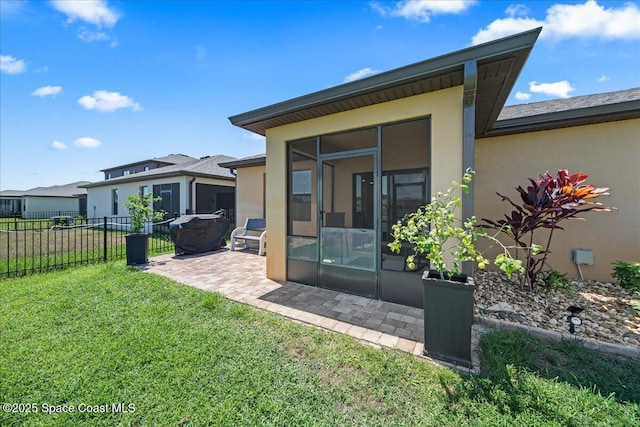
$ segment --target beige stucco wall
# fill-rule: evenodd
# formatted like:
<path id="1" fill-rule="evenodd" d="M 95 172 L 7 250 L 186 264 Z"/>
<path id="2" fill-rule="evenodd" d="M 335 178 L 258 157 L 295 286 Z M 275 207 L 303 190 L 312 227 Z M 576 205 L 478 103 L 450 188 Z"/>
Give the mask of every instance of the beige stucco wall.
<path id="1" fill-rule="evenodd" d="M 447 188 L 452 181 L 460 178 L 462 167 L 462 86 L 448 89 L 322 117 L 267 130 L 267 159 L 266 166 L 267 188 L 266 213 L 268 232 L 267 277 L 283 281 L 286 277 L 286 169 L 286 142 L 299 139 L 336 132 L 431 115 L 431 134 L 432 166 L 431 173 L 432 193 Z"/>
<path id="2" fill-rule="evenodd" d="M 263 218 L 265 214 L 264 211 L 264 185 L 265 165 L 260 166 L 244 167 L 237 169 L 236 186 L 236 226 L 243 226 L 247 218 Z"/>
<path id="3" fill-rule="evenodd" d="M 495 191 L 521 201 L 514 187 L 520 185 L 527 188 L 527 177 L 535 177 L 547 171 L 554 174 L 560 169 L 568 169 L 570 173 L 580 171 L 589 174 L 588 182 L 600 187 L 610 187 L 611 196 L 598 199 L 608 205 L 618 207 L 621 212 L 609 213 L 590 212 L 584 215 L 587 221 L 567 221 L 563 223 L 564 231 L 556 231 L 552 241 L 550 267 L 566 273 L 571 277 L 579 277 L 576 265 L 572 262 L 572 248 L 590 249 L 594 252 L 595 262 L 593 266 L 580 266 L 586 279 L 611 280 L 611 263 L 616 260 L 635 261 L 640 260 L 640 180 L 637 175 L 640 164 L 640 119 L 607 123 L 477 140 L 475 151 L 475 208 L 477 217 L 496 219 L 510 211 L 508 204 L 500 201 Z"/>

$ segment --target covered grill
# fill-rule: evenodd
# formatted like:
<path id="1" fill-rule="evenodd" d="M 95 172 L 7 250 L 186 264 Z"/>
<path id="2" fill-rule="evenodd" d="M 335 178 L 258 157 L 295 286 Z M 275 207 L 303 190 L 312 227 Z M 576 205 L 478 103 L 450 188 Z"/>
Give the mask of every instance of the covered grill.
<path id="1" fill-rule="evenodd" d="M 173 221 L 169 224 L 171 237 L 174 244 L 175 244 L 175 254 L 194 254 L 212 251 L 224 247 L 226 244 L 225 238 L 230 227 L 230 221 L 221 214 L 216 213 L 214 214 L 207 214 L 185 215 Z"/>

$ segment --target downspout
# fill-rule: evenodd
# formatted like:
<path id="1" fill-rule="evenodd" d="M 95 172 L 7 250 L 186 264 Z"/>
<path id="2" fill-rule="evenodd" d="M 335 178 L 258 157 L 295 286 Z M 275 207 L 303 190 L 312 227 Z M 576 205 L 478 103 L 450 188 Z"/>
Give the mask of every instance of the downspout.
<path id="1" fill-rule="evenodd" d="M 477 86 L 477 63 L 474 59 L 465 63 L 464 68 L 463 114 L 463 146 L 462 173 L 468 168 L 474 169 L 475 120 L 475 110 Z M 474 179 L 469 185 L 469 191 L 462 194 L 462 219 L 465 221 L 474 215 Z M 462 272 L 470 277 L 473 273 L 473 262 L 464 262 L 462 266 Z"/>
<path id="2" fill-rule="evenodd" d="M 193 184 L 196 180 L 196 176 L 192 176 L 191 180 L 189 182 L 189 200 L 187 214 L 192 214 L 193 212 Z"/>

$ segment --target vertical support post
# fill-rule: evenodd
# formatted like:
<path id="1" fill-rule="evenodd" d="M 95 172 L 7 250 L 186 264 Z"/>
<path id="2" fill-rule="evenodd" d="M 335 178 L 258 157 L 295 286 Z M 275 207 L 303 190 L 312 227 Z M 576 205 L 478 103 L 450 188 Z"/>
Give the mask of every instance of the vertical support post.
<path id="1" fill-rule="evenodd" d="M 478 76 L 477 69 L 477 63 L 474 59 L 465 63 L 464 68 L 463 110 L 463 150 L 462 173 L 468 168 L 474 169 L 474 158 L 475 154 L 474 150 L 475 138 L 475 108 Z M 462 219 L 464 221 L 474 215 L 474 179 L 469 185 L 469 192 L 462 194 Z M 462 272 L 470 276 L 473 274 L 473 265 L 470 261 L 462 264 Z"/>
<path id="2" fill-rule="evenodd" d="M 106 263 L 107 259 L 107 218 L 105 215 L 103 218 L 103 259 Z"/>

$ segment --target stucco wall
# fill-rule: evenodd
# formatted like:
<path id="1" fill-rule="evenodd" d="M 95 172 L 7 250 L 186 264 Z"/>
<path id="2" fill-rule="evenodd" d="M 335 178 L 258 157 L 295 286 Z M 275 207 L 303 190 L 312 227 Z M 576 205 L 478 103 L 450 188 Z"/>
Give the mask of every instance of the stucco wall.
<path id="1" fill-rule="evenodd" d="M 36 215 L 39 213 L 52 213 L 73 211 L 75 212 L 79 210 L 79 199 L 70 197 L 48 197 L 26 196 L 23 199 L 23 215 L 28 218 L 28 217 Z"/>
<path id="2" fill-rule="evenodd" d="M 621 212 L 607 213 L 590 212 L 584 215 L 587 221 L 567 221 L 563 223 L 564 231 L 556 231 L 552 240 L 550 264 L 552 268 L 568 273 L 570 277 L 579 277 L 577 267 L 572 261 L 572 248 L 590 249 L 594 252 L 595 262 L 593 266 L 580 266 L 586 279 L 611 280 L 612 262 L 616 260 L 635 261 L 640 260 L 640 188 L 638 174 L 640 163 L 640 119 L 607 123 L 477 140 L 475 150 L 475 208 L 477 217 L 496 219 L 510 211 L 508 204 L 500 201 L 496 191 L 521 201 L 514 187 L 520 185 L 526 188 L 528 177 L 535 177 L 547 171 L 554 174 L 560 169 L 568 169 L 570 173 L 581 171 L 589 175 L 588 182 L 600 187 L 610 187 L 611 196 L 598 199 L 607 205 L 619 208 Z"/>
<path id="3" fill-rule="evenodd" d="M 452 181 L 460 178 L 462 167 L 462 86 L 448 89 L 322 117 L 267 130 L 267 160 L 266 164 L 267 188 L 266 213 L 268 228 L 267 277 L 278 280 L 284 280 L 286 276 L 286 170 L 286 142 L 308 137 L 431 115 L 431 139 L 432 161 L 431 177 L 432 193 L 447 188 Z"/>
<path id="4" fill-rule="evenodd" d="M 87 213 L 89 217 L 95 217 L 112 216 L 112 204 L 111 195 L 113 189 L 118 189 L 118 214 L 115 216 L 129 216 L 128 212 L 125 208 L 126 198 L 132 194 L 139 194 L 140 187 L 146 185 L 149 187 L 149 191 L 152 191 L 154 185 L 173 183 L 180 183 L 180 210 L 182 214 L 186 211 L 188 198 L 188 182 L 190 178 L 182 176 L 180 177 L 172 177 L 148 181 L 120 183 L 98 187 L 88 188 L 87 203 Z"/>
<path id="5" fill-rule="evenodd" d="M 236 227 L 243 226 L 247 218 L 262 218 L 265 216 L 264 207 L 264 179 L 266 167 L 263 165 L 258 166 L 244 167 L 237 169 L 236 186 Z"/>

